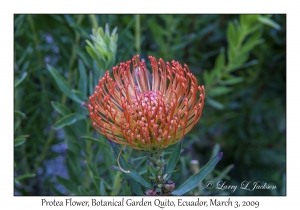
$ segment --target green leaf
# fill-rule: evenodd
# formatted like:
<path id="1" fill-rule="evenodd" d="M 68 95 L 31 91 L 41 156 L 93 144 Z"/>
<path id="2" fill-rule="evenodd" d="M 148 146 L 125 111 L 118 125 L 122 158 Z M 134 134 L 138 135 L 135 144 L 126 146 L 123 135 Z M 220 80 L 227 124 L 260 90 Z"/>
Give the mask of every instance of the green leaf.
<path id="1" fill-rule="evenodd" d="M 26 116 L 23 112 L 16 110 L 14 110 L 14 114 L 20 116 L 22 118 L 26 118 Z"/>
<path id="2" fill-rule="evenodd" d="M 214 183 L 216 183 L 224 179 L 224 178 L 230 171 L 234 166 L 234 164 L 231 164 L 225 168 L 216 178 L 211 181 Z"/>
<path id="3" fill-rule="evenodd" d="M 69 180 L 70 180 L 78 185 L 80 185 L 81 184 L 83 179 L 82 168 L 80 164 L 80 160 L 78 155 L 77 155 L 69 149 L 67 149 L 67 153 L 66 164 L 68 170 L 69 176 Z"/>
<path id="4" fill-rule="evenodd" d="M 90 195 L 82 186 L 78 186 L 78 189 L 79 195 L 84 196 L 89 196 Z"/>
<path id="5" fill-rule="evenodd" d="M 222 72 L 220 71 L 224 68 L 225 64 L 225 55 L 224 48 L 221 48 L 220 53 L 216 59 L 215 64 L 215 66 L 214 66 L 216 70 Z"/>
<path id="6" fill-rule="evenodd" d="M 16 147 L 22 145 L 24 143 L 25 143 L 27 137 L 28 139 L 29 135 L 19 135 L 21 136 L 17 136 L 14 140 L 14 147 Z"/>
<path id="7" fill-rule="evenodd" d="M 56 130 L 64 127 L 70 125 L 74 124 L 76 121 L 81 120 L 87 118 L 83 115 L 82 115 L 75 113 L 71 113 L 73 114 L 70 114 L 66 116 L 65 116 L 59 120 L 55 123 L 53 128 Z"/>
<path id="8" fill-rule="evenodd" d="M 241 82 L 245 79 L 242 77 L 235 77 L 221 81 L 220 82 L 219 84 L 224 85 L 233 85 Z"/>
<path id="9" fill-rule="evenodd" d="M 243 14 L 242 14 L 240 15 L 239 16 L 240 24 L 243 30 L 246 30 L 248 26 L 247 20 L 247 16 Z"/>
<path id="10" fill-rule="evenodd" d="M 264 24 L 272 27 L 278 30 L 282 29 L 281 28 L 279 24 L 278 24 L 274 21 L 268 18 L 263 16 L 259 16 L 258 20 L 260 20 L 258 21 Z"/>
<path id="11" fill-rule="evenodd" d="M 256 31 L 261 29 L 261 25 L 259 24 L 254 24 L 253 26 L 248 29 L 247 33 L 250 34 Z"/>
<path id="12" fill-rule="evenodd" d="M 52 101 L 51 104 L 56 111 L 62 115 L 65 116 L 71 113 L 71 112 L 67 107 L 62 104 L 58 102 Z"/>
<path id="13" fill-rule="evenodd" d="M 140 184 L 136 181 L 132 179 L 130 179 L 130 176 L 124 173 L 123 172 L 123 176 L 126 180 L 130 180 L 128 182 L 133 196 L 133 194 L 136 194 L 137 196 L 141 196 L 145 195 L 141 188 Z"/>
<path id="14" fill-rule="evenodd" d="M 96 166 L 93 164 L 87 163 L 87 167 L 91 177 L 93 180 L 93 178 L 98 176 L 98 174 Z"/>
<path id="15" fill-rule="evenodd" d="M 76 97 L 81 101 L 82 101 L 83 104 L 87 99 L 87 95 L 82 93 L 81 91 L 77 90 L 72 90 L 73 94 L 74 92 L 75 97 Z"/>
<path id="16" fill-rule="evenodd" d="M 98 144 L 102 147 L 108 148 L 107 147 L 107 145 L 103 143 L 103 142 L 98 139 L 92 137 L 84 136 L 79 137 L 93 142 L 94 143 Z"/>
<path id="17" fill-rule="evenodd" d="M 211 155 L 210 160 L 214 158 L 220 151 L 221 147 L 220 148 L 220 144 L 215 144 L 213 148 L 212 154 Z"/>
<path id="18" fill-rule="evenodd" d="M 181 140 L 181 141 L 177 143 L 167 162 L 166 169 L 165 173 L 168 174 L 172 172 L 175 168 L 180 157 L 180 155 L 182 147 L 183 140 Z"/>
<path id="19" fill-rule="evenodd" d="M 240 15 L 240 20 L 242 27 L 245 27 L 246 29 L 250 27 L 252 24 L 256 22 L 259 16 L 260 15 L 254 14 L 244 14 Z"/>
<path id="20" fill-rule="evenodd" d="M 78 139 L 79 139 L 75 132 L 73 131 L 72 127 L 66 126 L 65 128 L 64 126 L 64 131 L 66 136 L 65 140 L 67 144 L 68 148 L 69 149 L 75 154 L 81 154 L 82 148 L 82 147 L 79 143 Z"/>
<path id="21" fill-rule="evenodd" d="M 129 173 L 125 173 L 141 184 L 145 187 L 148 188 L 152 188 L 151 184 L 150 184 L 140 175 L 135 171 L 134 171 L 131 169 Z M 112 169 L 115 170 L 120 171 L 124 173 L 124 171 L 122 171 L 127 169 L 125 169 L 121 170 L 119 167 L 115 166 L 111 166 Z"/>
<path id="22" fill-rule="evenodd" d="M 20 83 L 21 85 L 21 83 L 26 77 L 28 73 L 26 72 L 24 72 L 21 76 L 21 77 L 16 83 L 15 81 L 14 88 L 16 88 Z"/>
<path id="23" fill-rule="evenodd" d="M 236 59 L 234 63 L 236 65 L 242 66 L 247 60 L 249 56 L 249 53 L 243 53 L 239 52 L 239 53 L 236 57 Z"/>
<path id="24" fill-rule="evenodd" d="M 14 132 L 16 132 L 21 122 L 22 121 L 16 121 L 14 124 Z"/>
<path id="25" fill-rule="evenodd" d="M 87 79 L 86 70 L 84 65 L 80 59 L 78 65 L 80 77 L 79 80 L 79 84 L 78 89 L 82 92 L 85 97 L 87 93 Z"/>
<path id="26" fill-rule="evenodd" d="M 217 155 L 204 166 L 199 170 L 199 172 L 192 176 L 184 183 L 177 189 L 172 192 L 173 195 L 183 195 L 194 188 L 198 186 L 198 185 L 212 169 L 213 168 L 214 168 L 217 163 L 222 159 L 223 154 L 222 152 Z"/>
<path id="27" fill-rule="evenodd" d="M 208 97 L 205 99 L 208 104 L 213 107 L 220 110 L 224 109 L 224 105 L 217 101 L 211 98 Z"/>
<path id="28" fill-rule="evenodd" d="M 72 92 L 72 91 L 66 80 L 59 74 L 55 68 L 50 65 L 47 65 L 47 67 L 48 69 L 55 81 L 60 90 L 67 96 L 77 102 L 81 104 L 84 102 L 78 98 L 74 92 Z"/>
<path id="29" fill-rule="evenodd" d="M 231 92 L 232 89 L 224 86 L 220 86 L 213 88 L 209 93 L 208 91 L 208 95 L 211 97 L 215 97 L 221 95 L 227 94 L 227 93 Z"/>
<path id="30" fill-rule="evenodd" d="M 207 71 L 204 71 L 203 75 L 205 84 L 207 87 L 210 87 L 213 82 L 212 74 Z"/>
<path id="31" fill-rule="evenodd" d="M 107 195 L 104 184 L 102 177 L 100 180 L 100 195 L 102 196 L 106 196 Z"/>
<path id="32" fill-rule="evenodd" d="M 55 196 L 66 196 L 66 194 L 62 193 L 53 186 L 50 186 L 50 188 L 54 193 Z"/>
<path id="33" fill-rule="evenodd" d="M 101 194 L 100 191 L 100 185 L 97 183 L 100 183 L 101 180 L 99 176 L 98 175 L 97 169 L 95 165 L 93 164 L 91 164 L 87 163 L 87 165 L 86 163 L 89 174 L 96 189 L 99 196 Z"/>
<path id="34" fill-rule="evenodd" d="M 21 175 L 15 178 L 14 181 L 17 183 L 19 183 L 21 180 L 29 178 L 35 177 L 35 174 L 33 173 L 31 174 L 27 174 Z"/>
<path id="35" fill-rule="evenodd" d="M 240 69 L 245 68 L 246 68 L 250 67 L 259 63 L 259 61 L 257 60 L 251 60 L 253 61 L 248 61 L 250 62 L 244 63 L 241 67 L 240 65 Z"/>
<path id="36" fill-rule="evenodd" d="M 251 50 L 257 45 L 262 43 L 263 41 L 264 40 L 260 39 L 262 33 L 261 30 L 259 30 L 257 31 L 251 35 L 244 45 L 241 48 L 240 52 L 243 53 L 247 53 Z"/>
<path id="37" fill-rule="evenodd" d="M 86 56 L 88 56 L 82 48 L 77 46 L 74 46 L 74 48 L 78 56 L 78 58 L 79 56 L 81 60 L 82 58 L 82 61 L 87 68 L 90 69 L 91 67 L 91 65 L 90 58 Z"/>
<path id="38" fill-rule="evenodd" d="M 98 59 L 97 55 L 92 47 L 88 46 L 86 46 L 86 50 L 90 56 L 91 56 L 93 60 L 97 60 Z M 91 42 L 85 41 L 89 44 Z"/>
<path id="39" fill-rule="evenodd" d="M 142 162 L 140 161 L 147 160 L 147 156 L 140 156 L 135 158 L 130 158 L 129 162 L 131 163 L 137 161 Z M 165 154 L 166 154 L 166 153 L 165 152 Z"/>
<path id="40" fill-rule="evenodd" d="M 154 166 L 149 165 L 149 171 L 151 176 L 155 177 L 156 173 L 155 168 L 154 170 Z"/>
<path id="41" fill-rule="evenodd" d="M 112 31 L 111 36 L 112 36 L 116 35 L 117 29 L 117 27 L 115 27 Z"/>
<path id="42" fill-rule="evenodd" d="M 233 22 L 229 23 L 227 30 L 227 37 L 230 48 L 232 48 L 232 49 L 236 47 L 238 43 L 238 34 L 236 30 Z"/>
<path id="43" fill-rule="evenodd" d="M 120 182 L 124 195 L 127 196 L 131 196 L 132 195 L 131 192 L 130 187 L 129 187 L 127 182 L 123 181 L 121 181 L 121 184 Z"/>
<path id="44" fill-rule="evenodd" d="M 173 171 L 169 172 L 166 178 L 167 181 L 171 176 L 172 174 L 180 170 L 178 169 L 174 170 L 171 170 Z"/>
<path id="45" fill-rule="evenodd" d="M 57 181 L 62 185 L 70 192 L 73 194 L 77 194 L 77 188 L 73 182 L 60 176 L 56 176 Z"/>
<path id="46" fill-rule="evenodd" d="M 121 166 L 123 170 L 128 171 L 130 171 L 130 173 L 126 173 L 127 175 L 131 177 L 135 180 L 140 183 L 147 188 L 152 188 L 151 184 L 148 183 L 143 177 L 133 170 L 129 164 L 127 162 L 122 154 L 120 154 L 119 160 Z M 112 144 L 112 146 L 116 156 L 118 156 L 119 154 L 119 149 L 118 149 L 116 144 Z M 123 172 L 119 167 L 115 166 L 111 166 L 112 169 L 117 170 Z"/>
<path id="47" fill-rule="evenodd" d="M 89 93 L 91 96 L 94 92 L 93 79 L 93 75 L 91 70 L 89 73 Z"/>
<path id="48" fill-rule="evenodd" d="M 106 168 L 107 169 L 111 168 L 109 167 L 116 164 L 116 159 L 114 155 L 114 153 L 111 146 L 110 147 L 109 141 L 104 135 L 100 134 L 98 134 L 98 139 L 106 145 L 106 147 L 99 147 L 99 152 L 102 154 L 104 163 Z M 110 174 L 111 177 L 115 176 L 115 171 L 111 170 L 108 170 Z"/>

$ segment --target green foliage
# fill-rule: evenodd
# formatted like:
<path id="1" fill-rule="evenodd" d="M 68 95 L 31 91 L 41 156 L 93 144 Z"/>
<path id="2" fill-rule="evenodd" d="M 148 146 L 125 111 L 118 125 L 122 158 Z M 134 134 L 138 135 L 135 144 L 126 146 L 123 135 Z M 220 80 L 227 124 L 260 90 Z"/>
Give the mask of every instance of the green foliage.
<path id="1" fill-rule="evenodd" d="M 86 40 L 87 45 L 86 50 L 97 64 L 98 70 L 103 71 L 109 69 L 111 66 L 115 64 L 115 57 L 117 49 L 117 38 L 118 40 L 117 28 L 115 28 L 112 32 L 110 36 L 110 34 L 108 25 L 106 23 L 105 31 L 104 33 L 103 28 L 93 29 L 93 33 L 91 36 L 93 43 L 93 44 L 88 40 Z"/>
<path id="2" fill-rule="evenodd" d="M 205 177 L 213 168 L 218 162 L 222 159 L 223 153 L 220 153 L 217 155 L 204 166 L 199 170 L 199 172 L 190 177 L 190 178 L 174 191 L 171 193 L 174 195 L 182 195 L 188 192 L 197 186 Z"/>
<path id="3" fill-rule="evenodd" d="M 175 193 L 189 195 L 285 195 L 286 169 L 286 15 L 280 15 L 137 15 L 31 15 L 19 14 L 14 16 L 14 163 L 15 195 L 144 195 L 150 184 L 146 154 L 125 146 L 122 152 L 119 162 L 123 170 L 131 170 L 127 174 L 110 168 L 118 165 L 119 150 L 117 146 L 95 132 L 88 116 L 87 102 L 101 76 L 113 66 L 130 59 L 137 53 L 147 61 L 148 54 L 168 61 L 177 60 L 181 63 L 186 63 L 191 71 L 197 78 L 199 85 L 204 84 L 206 91 L 205 105 L 201 119 L 185 137 L 185 141 L 166 149 L 165 157 L 168 162 L 166 170 L 176 184 Z M 269 184 L 275 184 L 278 190 L 252 191 L 224 191 L 204 188 L 207 181 L 217 182 L 224 180 L 233 185 L 238 185 L 245 180 L 254 181 L 263 180 Z M 204 179 L 199 175 L 205 171 L 205 164 L 219 153 L 221 149 L 224 154 L 223 158 Z M 189 180 L 197 180 L 190 185 Z M 109 26 L 114 28 L 110 33 Z M 184 182 L 189 183 L 180 187 Z"/>
<path id="4" fill-rule="evenodd" d="M 168 176 L 170 179 L 171 174 L 174 170 L 180 157 L 180 152 L 181 154 L 183 140 L 181 141 L 180 142 L 176 144 L 176 146 L 169 157 L 169 158 L 166 165 L 166 170 L 165 172 Z"/>

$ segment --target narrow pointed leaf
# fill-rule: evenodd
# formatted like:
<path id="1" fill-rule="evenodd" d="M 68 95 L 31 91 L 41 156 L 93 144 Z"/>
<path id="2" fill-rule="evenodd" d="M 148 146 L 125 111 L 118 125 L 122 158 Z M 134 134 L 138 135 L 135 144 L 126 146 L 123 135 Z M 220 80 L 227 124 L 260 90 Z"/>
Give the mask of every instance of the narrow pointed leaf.
<path id="1" fill-rule="evenodd" d="M 228 166 L 221 172 L 220 173 L 216 178 L 211 181 L 214 183 L 220 182 L 219 181 L 224 179 L 225 176 L 229 173 L 232 168 L 234 168 L 234 164 L 231 164 Z"/>
<path id="2" fill-rule="evenodd" d="M 220 151 L 221 147 L 220 144 L 215 144 L 213 148 L 212 153 L 210 159 L 210 160 L 214 158 Z"/>
<path id="3" fill-rule="evenodd" d="M 224 86 L 220 86 L 213 88 L 209 93 L 208 91 L 208 95 L 211 97 L 217 97 L 217 96 L 226 94 L 232 91 L 232 89 Z"/>
<path id="4" fill-rule="evenodd" d="M 140 175 L 135 171 L 131 170 L 130 171 L 129 169 L 130 173 L 125 173 L 141 184 L 145 187 L 148 188 L 152 188 L 151 184 L 150 184 Z M 115 170 L 123 172 L 118 166 L 111 166 L 112 169 Z"/>
<path id="5" fill-rule="evenodd" d="M 131 177 L 135 180 L 140 183 L 144 186 L 148 188 L 152 188 L 151 184 L 146 181 L 143 177 L 133 170 L 129 164 L 127 162 L 122 154 L 120 154 L 120 158 L 119 157 L 121 168 L 122 166 L 123 170 L 128 170 L 131 172 L 126 174 Z M 119 149 L 118 149 L 116 144 L 112 144 L 112 146 L 116 156 L 118 156 L 119 154 Z M 113 166 L 112 165 L 112 169 L 121 171 L 123 172 L 119 167 Z"/>
<path id="6" fill-rule="evenodd" d="M 62 118 L 58 121 L 55 124 L 53 128 L 56 130 L 72 124 L 79 120 L 85 119 L 85 117 L 86 116 L 75 113 L 71 113 L 73 114 L 70 114 Z"/>
<path id="7" fill-rule="evenodd" d="M 224 105 L 217 101 L 213 99 L 208 97 L 206 100 L 207 103 L 211 106 L 215 108 L 220 110 L 224 109 Z"/>
<path id="8" fill-rule="evenodd" d="M 235 77 L 222 81 L 220 81 L 220 84 L 223 85 L 233 85 L 241 82 L 245 79 L 242 77 Z"/>
<path id="9" fill-rule="evenodd" d="M 21 77 L 16 83 L 15 81 L 14 88 L 16 88 L 20 83 L 21 85 L 21 83 L 26 77 L 28 73 L 26 72 L 24 72 L 21 76 Z"/>
<path id="10" fill-rule="evenodd" d="M 17 147 L 25 143 L 26 139 L 18 139 L 16 140 L 15 138 L 14 143 L 14 147 Z"/>
<path id="11" fill-rule="evenodd" d="M 89 196 L 89 194 L 82 186 L 78 186 L 78 189 L 79 195 L 84 196 Z"/>
<path id="12" fill-rule="evenodd" d="M 282 29 L 281 28 L 279 24 L 278 24 L 274 21 L 266 17 L 262 16 L 261 15 L 258 19 L 260 22 L 266 25 L 268 25 L 278 30 Z"/>
<path id="13" fill-rule="evenodd" d="M 223 154 L 222 152 L 217 155 L 210 161 L 204 166 L 202 167 L 198 173 L 190 177 L 186 182 L 182 184 L 179 188 L 172 192 L 173 195 L 183 195 L 194 188 L 198 186 L 199 184 L 205 177 L 214 167 L 222 158 Z"/>
<path id="14" fill-rule="evenodd" d="M 225 52 L 224 48 L 221 48 L 220 53 L 216 59 L 215 64 L 215 68 L 219 71 L 220 71 L 224 68 L 225 64 Z"/>
<path id="15" fill-rule="evenodd" d="M 100 195 L 102 196 L 106 196 L 107 195 L 104 184 L 102 177 L 100 180 Z"/>
<path id="16" fill-rule="evenodd" d="M 98 173 L 96 167 L 92 164 L 87 163 L 87 165 L 86 163 L 89 174 L 96 189 L 99 196 L 101 194 L 100 191 L 100 185 L 96 183 L 100 183 L 100 178 L 98 177 Z"/>
<path id="17" fill-rule="evenodd" d="M 81 91 L 72 89 L 72 92 L 77 99 L 78 99 L 83 103 L 88 99 L 85 93 L 85 96 Z"/>
<path id="18" fill-rule="evenodd" d="M 75 93 L 73 93 L 69 85 L 63 76 L 61 76 L 57 70 L 53 67 L 51 65 L 47 65 L 47 67 L 48 69 L 55 81 L 60 90 L 67 96 L 77 102 L 81 104 L 84 102 L 78 98 Z"/>
<path id="19" fill-rule="evenodd" d="M 26 118 L 26 116 L 23 112 L 16 110 L 14 110 L 14 114 L 17 116 L 19 116 L 23 118 Z"/>
<path id="20" fill-rule="evenodd" d="M 98 139 L 92 137 L 84 136 L 79 137 L 90 141 L 100 145 L 102 147 L 108 148 L 107 147 L 107 145 L 103 143 L 103 142 Z"/>
<path id="21" fill-rule="evenodd" d="M 58 182 L 66 188 L 67 190 L 73 194 L 77 194 L 77 189 L 74 183 L 69 180 L 64 178 L 60 176 L 56 176 Z"/>
<path id="22" fill-rule="evenodd" d="M 35 177 L 35 174 L 33 173 L 31 174 L 25 174 L 17 177 L 17 179 L 16 177 L 14 181 L 17 183 L 22 180 L 25 179 Z"/>
<path id="23" fill-rule="evenodd" d="M 173 151 L 169 157 L 166 167 L 166 172 L 164 173 L 168 174 L 174 170 L 180 157 L 180 155 L 182 147 L 183 140 L 182 140 L 176 144 L 176 146 Z"/>
<path id="24" fill-rule="evenodd" d="M 174 170 L 168 173 L 168 175 L 166 179 L 167 181 L 171 176 L 172 174 L 178 171 L 179 171 L 179 169 L 175 169 L 177 170 Z"/>
<path id="25" fill-rule="evenodd" d="M 24 143 L 25 143 L 27 137 L 28 139 L 29 135 L 19 135 L 21 136 L 17 136 L 14 140 L 14 147 L 16 147 L 22 145 Z"/>
<path id="26" fill-rule="evenodd" d="M 139 182 L 134 179 L 131 179 L 129 183 L 131 189 L 133 193 L 135 193 L 137 195 L 144 195 L 144 192 L 143 192 L 139 183 Z M 131 166 L 129 165 L 122 154 L 121 153 L 119 160 L 121 165 L 124 170 L 132 170 Z M 116 157 L 118 156 L 119 152 L 119 150 L 116 144 L 114 143 L 111 144 L 114 151 Z M 125 173 L 123 173 L 123 175 L 125 179 L 126 180 L 130 179 L 131 176 L 129 174 Z"/>
<path id="27" fill-rule="evenodd" d="M 67 107 L 62 104 L 58 102 L 52 101 L 51 104 L 55 110 L 59 113 L 64 116 L 69 115 L 71 112 Z"/>
<path id="28" fill-rule="evenodd" d="M 141 186 L 138 182 L 132 179 L 130 179 L 130 176 L 124 173 L 123 172 L 123 177 L 127 180 L 131 180 L 127 182 L 129 182 L 129 185 L 132 193 L 130 194 L 134 195 L 134 194 L 138 196 L 142 196 L 146 194 L 142 191 Z"/>
<path id="29" fill-rule="evenodd" d="M 82 61 L 80 60 L 79 59 L 79 63 L 78 65 L 80 77 L 79 81 L 79 85 L 78 89 L 82 92 L 85 97 L 87 93 L 87 79 L 86 70 L 84 65 Z"/>
<path id="30" fill-rule="evenodd" d="M 59 191 L 61 190 L 57 190 L 54 186 L 50 186 L 50 189 L 53 191 L 55 196 L 65 196 L 67 195 L 61 192 Z"/>
<path id="31" fill-rule="evenodd" d="M 121 184 L 120 182 L 124 195 L 127 196 L 131 196 L 132 195 L 129 187 L 127 182 L 123 181 L 121 181 Z"/>
<path id="32" fill-rule="evenodd" d="M 89 93 L 91 96 L 94 92 L 93 79 L 93 75 L 91 70 L 89 73 Z"/>

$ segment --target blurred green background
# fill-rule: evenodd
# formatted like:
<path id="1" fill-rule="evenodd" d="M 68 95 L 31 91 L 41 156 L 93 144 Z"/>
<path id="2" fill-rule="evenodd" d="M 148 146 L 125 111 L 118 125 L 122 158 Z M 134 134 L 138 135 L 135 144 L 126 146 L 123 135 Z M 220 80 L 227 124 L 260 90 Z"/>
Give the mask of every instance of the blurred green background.
<path id="1" fill-rule="evenodd" d="M 179 184 L 206 164 L 213 153 L 220 151 L 224 152 L 223 158 L 212 173 L 195 189 L 186 195 L 286 195 L 286 169 L 286 15 L 240 15 L 236 14 L 210 15 L 107 15 L 63 15 L 55 14 L 41 15 L 15 14 L 14 19 L 14 76 L 15 80 L 14 97 L 14 195 L 125 195 L 125 184 L 131 183 L 119 173 L 110 169 L 110 165 L 116 165 L 116 158 L 107 140 L 102 136 L 96 134 L 91 125 L 87 109 L 69 95 L 77 94 L 83 101 L 87 100 L 99 78 L 112 66 L 131 59 L 133 55 L 138 54 L 148 62 L 147 56 L 160 57 L 166 61 L 177 60 L 188 65 L 192 73 L 197 77 L 199 84 L 204 84 L 206 89 L 205 105 L 201 119 L 185 137 L 181 157 L 177 167 L 179 171 L 173 174 L 172 180 Z M 104 27 L 108 24 L 111 32 L 117 26 L 116 58 L 107 58 L 108 65 L 102 68 L 93 60 L 86 50 L 86 40 L 91 40 L 92 28 Z M 205 182 L 223 180 L 229 185 L 239 185 L 244 181 L 259 182 L 277 186 L 275 190 L 237 190 L 233 193 L 227 190 L 205 189 Z M 145 154 L 126 148 L 124 153 L 132 167 L 145 177 L 146 165 Z M 54 67 L 72 93 L 65 94 L 47 67 L 47 63 Z M 73 118 L 64 119 L 63 124 L 56 123 L 71 112 Z"/>

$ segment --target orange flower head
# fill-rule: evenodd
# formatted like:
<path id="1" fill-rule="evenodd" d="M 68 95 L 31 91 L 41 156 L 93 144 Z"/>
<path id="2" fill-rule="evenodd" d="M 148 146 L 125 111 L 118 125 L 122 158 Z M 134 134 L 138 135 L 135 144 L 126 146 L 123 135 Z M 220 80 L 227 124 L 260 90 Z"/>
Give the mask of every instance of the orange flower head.
<path id="1" fill-rule="evenodd" d="M 154 57 L 149 56 L 152 68 L 152 76 L 147 69 L 145 62 L 140 60 L 138 54 L 129 61 L 122 63 L 118 66 L 113 67 L 113 73 L 114 79 L 110 77 L 109 71 L 106 72 L 103 78 L 99 80 L 99 84 L 95 88 L 94 94 L 89 97 L 90 101 L 89 108 L 90 114 L 95 130 L 103 134 L 109 139 L 117 143 L 125 145 L 129 145 L 135 149 L 149 151 L 159 150 L 176 143 L 181 140 L 186 133 L 190 131 L 200 118 L 204 105 L 205 91 L 204 86 L 199 86 L 195 77 L 189 70 L 187 64 L 183 66 L 176 61 L 164 62 L 161 58 L 157 61 Z"/>

